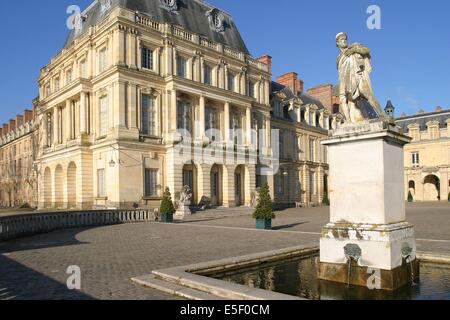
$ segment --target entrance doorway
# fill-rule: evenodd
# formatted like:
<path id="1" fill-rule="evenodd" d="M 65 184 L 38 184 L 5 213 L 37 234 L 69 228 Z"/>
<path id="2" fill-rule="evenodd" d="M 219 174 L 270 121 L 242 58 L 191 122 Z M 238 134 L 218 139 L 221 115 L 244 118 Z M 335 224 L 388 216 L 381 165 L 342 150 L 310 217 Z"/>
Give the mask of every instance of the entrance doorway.
<path id="1" fill-rule="evenodd" d="M 439 201 L 441 197 L 440 192 L 440 181 L 438 177 L 434 175 L 428 175 L 424 180 L 424 201 Z"/>
<path id="2" fill-rule="evenodd" d="M 245 167 L 241 165 L 242 166 L 238 166 L 235 172 L 235 198 L 236 206 L 242 206 L 245 204 L 244 187 L 245 171 Z"/>

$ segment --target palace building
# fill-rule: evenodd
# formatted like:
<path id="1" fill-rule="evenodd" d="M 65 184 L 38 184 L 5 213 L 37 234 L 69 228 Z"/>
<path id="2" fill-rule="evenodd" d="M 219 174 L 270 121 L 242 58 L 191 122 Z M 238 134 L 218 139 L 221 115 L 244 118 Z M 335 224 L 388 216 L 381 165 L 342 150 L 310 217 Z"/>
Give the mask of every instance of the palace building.
<path id="1" fill-rule="evenodd" d="M 37 203 L 37 178 L 34 167 L 37 143 L 37 132 L 34 123 L 33 110 L 25 110 L 24 115 L 18 115 L 0 128 L 0 207 L 17 207 L 26 204 L 34 207 Z"/>
<path id="2" fill-rule="evenodd" d="M 397 124 L 412 138 L 412 142 L 405 146 L 405 180 L 406 200 L 410 192 L 414 201 L 447 201 L 450 190 L 450 109 L 444 110 L 438 106 L 435 112 L 427 113 L 420 111 L 417 115 L 409 116 L 404 115 L 396 120 Z M 388 108 L 393 109 L 392 104 L 388 103 Z"/>
<path id="3" fill-rule="evenodd" d="M 226 12 L 200 0 L 104 0 L 93 2 L 74 23 L 75 28 L 70 33 L 63 49 L 41 71 L 39 78 L 39 96 L 35 102 L 35 117 L 13 127 L 3 128 L 1 144 L 2 178 L 4 173 L 3 164 L 8 168 L 22 157 L 33 159 L 33 166 L 27 161 L 26 170 L 33 169 L 35 202 L 22 186 L 12 193 L 3 187 L 1 197 L 3 205 L 17 205 L 16 201 L 38 205 L 39 209 L 70 209 L 158 207 L 165 188 L 169 188 L 175 199 L 183 186 L 188 185 L 193 192 L 193 206 L 253 206 L 258 188 L 264 180 L 269 183 L 274 201 L 283 206 L 320 204 L 326 192 L 328 169 L 325 150 L 319 142 L 343 119 L 324 101 L 323 89 L 304 94 L 303 83 L 295 73 L 289 73 L 272 82 L 272 60 L 270 56 L 255 58 L 251 56 L 231 16 Z M 17 144 L 21 145 L 21 154 L 9 151 Z M 12 181 L 9 174 L 3 181 Z M 6 141 L 15 141 L 9 147 Z"/>

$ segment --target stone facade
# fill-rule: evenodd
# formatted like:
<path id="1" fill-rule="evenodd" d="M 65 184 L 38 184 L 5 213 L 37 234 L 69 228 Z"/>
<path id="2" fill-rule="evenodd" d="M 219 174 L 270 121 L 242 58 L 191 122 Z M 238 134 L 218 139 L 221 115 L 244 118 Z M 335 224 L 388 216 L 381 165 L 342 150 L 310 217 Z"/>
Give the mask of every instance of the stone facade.
<path id="1" fill-rule="evenodd" d="M 405 133 L 414 140 L 405 146 L 405 196 L 407 200 L 409 192 L 415 201 L 447 201 L 450 190 L 450 109 L 444 110 L 437 108 L 435 112 L 429 113 L 422 113 L 412 116 L 403 116 L 397 119 L 397 124 L 403 128 Z"/>
<path id="2" fill-rule="evenodd" d="M 201 206 L 205 205 L 229 207 L 254 204 L 257 188 L 265 179 L 269 182 L 275 202 L 288 206 L 320 204 L 326 189 L 326 153 L 320 145 L 320 140 L 326 137 L 329 128 L 338 124 L 341 119 L 324 108 L 321 102 L 303 93 L 303 83 L 295 73 L 289 73 L 272 82 L 271 56 L 256 58 L 250 56 L 230 15 L 202 1 L 193 0 L 181 7 L 156 0 L 145 0 L 145 7 L 130 1 L 113 1 L 106 7 L 96 2 L 83 12 L 82 27 L 71 32 L 64 49 L 41 70 L 38 84 L 39 90 L 34 121 L 36 140 L 34 170 L 36 177 L 36 205 L 41 209 L 76 209 L 158 207 L 165 187 L 169 187 L 175 200 L 185 184 L 193 190 L 192 204 Z M 261 158 L 269 159 L 270 163 L 280 161 L 280 170 L 271 175 L 262 175 L 264 168 Z M 272 135 L 272 129 L 281 130 L 281 157 L 277 157 L 280 140 Z M 206 24 L 190 25 L 186 19 L 206 19 Z M 153 10 L 150 18 L 148 7 Z"/>
<path id="3" fill-rule="evenodd" d="M 37 143 L 37 132 L 35 129 L 33 117 L 33 111 L 27 109 L 23 115 L 17 115 L 16 120 L 11 120 L 0 129 L 0 207 L 15 207 L 27 204 L 35 207 L 37 198 L 37 179 L 34 167 L 36 143 Z"/>

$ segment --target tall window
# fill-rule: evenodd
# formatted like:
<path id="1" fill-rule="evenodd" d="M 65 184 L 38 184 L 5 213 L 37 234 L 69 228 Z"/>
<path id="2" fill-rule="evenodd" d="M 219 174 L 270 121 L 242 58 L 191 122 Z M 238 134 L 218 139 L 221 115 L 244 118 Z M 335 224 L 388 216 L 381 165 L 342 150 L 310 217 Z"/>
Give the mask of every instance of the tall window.
<path id="1" fill-rule="evenodd" d="M 58 91 L 60 88 L 60 79 L 59 77 L 55 79 L 54 84 L 55 91 Z"/>
<path id="2" fill-rule="evenodd" d="M 106 70 L 107 62 L 107 50 L 108 49 L 104 48 L 99 51 L 99 73 L 101 73 Z"/>
<path id="3" fill-rule="evenodd" d="M 100 137 L 106 136 L 108 133 L 108 96 L 104 96 L 100 98 L 99 107 L 99 124 L 100 128 L 99 129 L 99 133 Z"/>
<path id="4" fill-rule="evenodd" d="M 231 129 L 233 132 L 233 136 L 234 144 L 237 145 L 242 143 L 243 140 L 242 133 L 238 130 L 241 129 L 241 120 L 239 114 L 236 112 L 232 112 L 232 115 L 230 121 L 231 121 L 230 125 Z"/>
<path id="5" fill-rule="evenodd" d="M 141 105 L 142 115 L 141 117 L 142 121 L 142 134 L 156 136 L 156 112 L 155 99 L 148 95 L 142 95 Z"/>
<path id="6" fill-rule="evenodd" d="M 192 134 L 192 110 L 190 104 L 186 102 L 182 101 L 178 101 L 177 106 L 177 129 L 183 129 L 187 131 Z"/>
<path id="7" fill-rule="evenodd" d="M 282 173 L 275 175 L 275 180 L 276 190 L 277 194 L 283 194 L 284 192 L 284 184 L 283 173 Z"/>
<path id="8" fill-rule="evenodd" d="M 249 97 L 255 98 L 255 84 L 251 81 L 249 81 L 248 84 L 247 92 Z"/>
<path id="9" fill-rule="evenodd" d="M 142 49 L 142 67 L 146 69 L 152 70 L 154 69 L 153 58 L 153 52 L 151 49 L 144 47 Z"/>
<path id="10" fill-rule="evenodd" d="M 420 165 L 420 163 L 419 152 L 415 152 L 411 153 L 411 162 L 413 167 L 419 167 Z"/>
<path id="11" fill-rule="evenodd" d="M 187 78 L 187 70 L 186 72 L 187 66 L 187 62 L 185 58 L 179 55 L 177 57 L 177 75 L 184 78 Z"/>
<path id="12" fill-rule="evenodd" d="M 106 197 L 106 184 L 105 169 L 101 169 L 97 170 L 97 181 L 98 193 L 98 197 Z"/>
<path id="13" fill-rule="evenodd" d="M 315 139 L 310 139 L 309 143 L 310 151 L 309 149 L 310 153 L 310 161 L 315 162 L 316 158 L 316 143 Z"/>
<path id="14" fill-rule="evenodd" d="M 283 117 L 282 106 L 281 102 L 278 100 L 274 100 L 274 110 L 275 116 L 279 117 Z"/>
<path id="15" fill-rule="evenodd" d="M 228 73 L 228 80 L 227 78 L 228 84 L 228 90 L 234 92 L 235 92 L 235 75 L 231 73 Z"/>
<path id="16" fill-rule="evenodd" d="M 47 116 L 46 123 L 47 121 L 47 147 L 51 147 L 53 143 L 53 117 L 52 113 L 48 113 Z"/>
<path id="17" fill-rule="evenodd" d="M 157 183 L 158 171 L 153 169 L 145 169 L 145 178 L 144 176 L 145 182 L 145 197 L 155 197 L 158 195 L 157 188 Z"/>
<path id="18" fill-rule="evenodd" d="M 213 141 L 215 141 L 218 137 L 215 136 L 214 133 L 218 128 L 218 124 L 217 113 L 215 109 L 213 108 L 207 107 L 205 111 L 205 126 L 206 132 L 209 138 Z"/>
<path id="19" fill-rule="evenodd" d="M 70 84 L 72 81 L 73 80 L 72 71 L 70 68 L 68 71 L 67 69 L 66 76 L 66 84 Z"/>
<path id="20" fill-rule="evenodd" d="M 87 78 L 87 71 L 86 60 L 82 60 L 81 62 L 80 60 L 80 77 L 83 78 Z"/>
<path id="21" fill-rule="evenodd" d="M 62 110 L 61 108 L 57 108 L 57 118 L 59 131 L 57 132 L 58 138 L 57 144 L 58 143 L 62 143 L 63 137 L 63 129 L 64 131 L 63 124 Z"/>
<path id="22" fill-rule="evenodd" d="M 279 135 L 279 154 L 280 158 L 284 158 L 285 153 L 284 142 L 284 132 L 280 130 Z"/>
<path id="23" fill-rule="evenodd" d="M 212 70 L 210 66 L 206 64 L 204 64 L 204 83 L 207 84 L 212 85 Z"/>

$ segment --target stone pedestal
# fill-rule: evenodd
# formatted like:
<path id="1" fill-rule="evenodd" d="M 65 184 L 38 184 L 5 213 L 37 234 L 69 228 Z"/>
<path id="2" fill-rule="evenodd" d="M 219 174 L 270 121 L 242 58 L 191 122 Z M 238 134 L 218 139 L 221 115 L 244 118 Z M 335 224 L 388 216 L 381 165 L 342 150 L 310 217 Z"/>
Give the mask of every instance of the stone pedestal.
<path id="1" fill-rule="evenodd" d="M 181 205 L 176 212 L 174 216 L 174 219 L 177 220 L 184 220 L 185 216 L 193 215 L 192 214 L 192 213 L 189 207 L 190 206 L 185 206 Z"/>
<path id="2" fill-rule="evenodd" d="M 411 140 L 402 134 L 399 128 L 385 120 L 379 120 L 360 124 L 346 124 L 334 131 L 329 139 L 323 142 L 328 148 L 330 172 L 329 179 L 331 210 L 330 223 L 323 228 L 320 246 L 320 255 L 319 278 L 332 281 L 362 286 L 370 286 L 369 282 L 377 284 L 375 289 L 395 290 L 411 282 L 412 278 L 418 279 L 419 274 L 413 226 L 406 222 L 404 194 L 404 159 L 403 146 Z"/>

